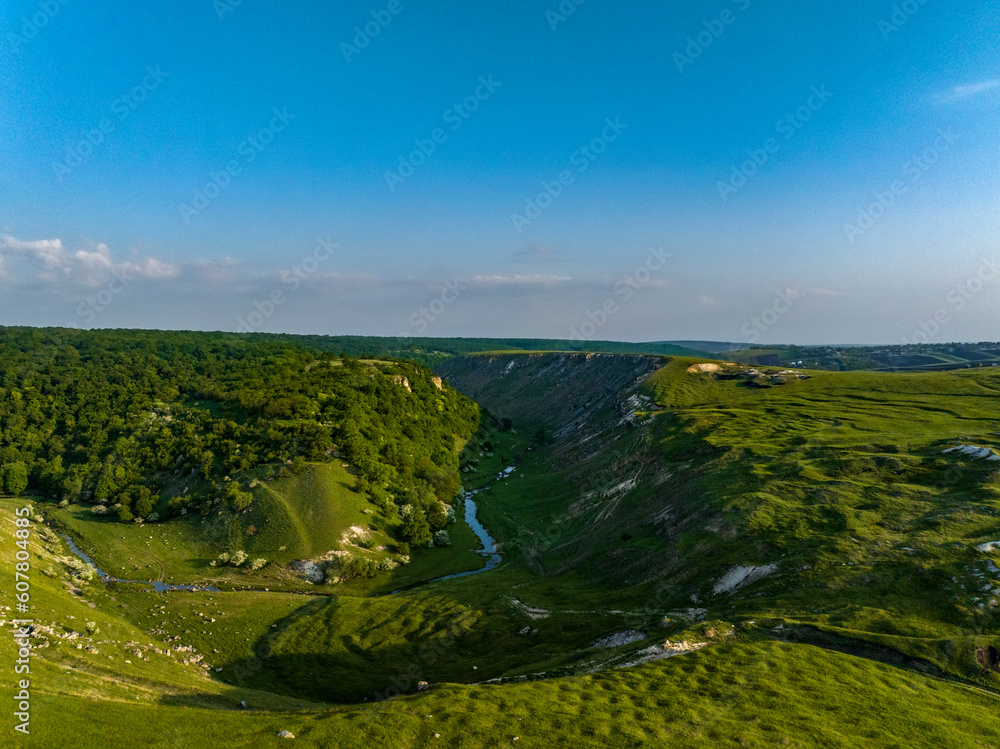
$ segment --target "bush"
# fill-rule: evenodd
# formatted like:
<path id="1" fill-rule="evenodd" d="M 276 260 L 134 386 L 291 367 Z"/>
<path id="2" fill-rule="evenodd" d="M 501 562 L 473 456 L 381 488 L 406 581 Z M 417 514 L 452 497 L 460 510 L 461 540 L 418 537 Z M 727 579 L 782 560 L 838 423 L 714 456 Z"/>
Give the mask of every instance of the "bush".
<path id="1" fill-rule="evenodd" d="M 94 635 L 100 632 L 100 629 L 96 622 L 91 621 L 86 623 L 85 627 L 88 634 Z"/>
<path id="2" fill-rule="evenodd" d="M 218 565 L 223 566 L 229 563 L 230 559 L 230 555 L 224 552 L 219 555 L 216 561 Z"/>
<path id="3" fill-rule="evenodd" d="M 108 511 L 107 507 L 99 504 L 92 507 L 91 510 L 92 514 L 97 515 L 105 515 Z"/>
<path id="4" fill-rule="evenodd" d="M 231 562 L 233 566 L 238 567 L 242 566 L 249 558 L 246 552 L 239 550 L 232 555 Z"/>
<path id="5" fill-rule="evenodd" d="M 257 558 L 252 561 L 250 567 L 251 570 L 255 571 L 260 569 L 267 565 L 268 561 L 266 558 Z"/>
<path id="6" fill-rule="evenodd" d="M 69 569 L 72 576 L 83 581 L 89 581 L 93 579 L 94 575 L 94 568 L 81 560 L 76 558 L 70 558 L 64 562 Z"/>
<path id="7" fill-rule="evenodd" d="M 441 530 L 434 534 L 433 540 L 433 544 L 438 547 L 446 547 L 451 545 L 449 534 L 446 530 Z"/>
<path id="8" fill-rule="evenodd" d="M 365 558 L 351 558 L 343 562 L 342 566 L 341 575 L 341 580 L 348 580 L 354 578 L 372 578 L 377 574 L 378 568 L 377 563 L 373 560 Z"/>

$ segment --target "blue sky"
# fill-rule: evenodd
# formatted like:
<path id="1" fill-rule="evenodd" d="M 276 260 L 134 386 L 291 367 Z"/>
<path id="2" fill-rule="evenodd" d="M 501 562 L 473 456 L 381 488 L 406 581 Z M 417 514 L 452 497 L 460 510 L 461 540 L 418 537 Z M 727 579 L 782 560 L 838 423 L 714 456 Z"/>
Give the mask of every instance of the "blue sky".
<path id="1" fill-rule="evenodd" d="M 672 3 L 551 0 L 478 4 L 417 0 L 273 3 L 260 0 L 181 0 L 167 4 L 38 0 L 0 5 L 0 323 L 376 334 L 569 337 L 651 340 L 687 338 L 814 343 L 1000 339 L 1000 248 L 1000 5 L 969 0 L 810 6 L 753 0 Z"/>

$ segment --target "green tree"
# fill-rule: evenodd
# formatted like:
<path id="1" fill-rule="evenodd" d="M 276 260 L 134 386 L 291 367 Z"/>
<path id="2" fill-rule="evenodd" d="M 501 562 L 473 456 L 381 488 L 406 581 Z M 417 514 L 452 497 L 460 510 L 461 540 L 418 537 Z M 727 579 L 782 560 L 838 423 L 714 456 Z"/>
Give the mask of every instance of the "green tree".
<path id="1" fill-rule="evenodd" d="M 29 484 L 27 466 L 23 463 L 14 463 L 5 466 L 3 470 L 3 488 L 6 493 L 12 495 L 20 495 L 27 489 Z"/>
<path id="2" fill-rule="evenodd" d="M 426 546 L 430 543 L 432 538 L 431 529 L 428 523 L 425 515 L 422 509 L 415 507 L 405 516 L 400 532 L 401 539 L 412 546 Z"/>

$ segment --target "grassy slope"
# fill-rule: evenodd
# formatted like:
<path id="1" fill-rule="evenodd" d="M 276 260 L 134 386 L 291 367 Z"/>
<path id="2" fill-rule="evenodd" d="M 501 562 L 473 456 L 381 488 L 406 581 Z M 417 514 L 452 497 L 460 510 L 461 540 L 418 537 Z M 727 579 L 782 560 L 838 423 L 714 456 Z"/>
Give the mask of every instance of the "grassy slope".
<path id="1" fill-rule="evenodd" d="M 499 687 L 441 686 L 424 695 L 362 707 L 261 714 L 176 708 L 167 704 L 147 707 L 46 696 L 36 702 L 35 740 L 46 746 L 70 745 L 84 749 L 110 747 L 283 746 L 276 732 L 290 729 L 296 736 L 296 747 L 381 746 L 391 749 L 436 745 L 466 748 L 508 746 L 517 735 L 519 746 L 637 747 L 654 745 L 684 747 L 854 747 L 945 746 L 957 749 L 988 749 L 1000 739 L 995 720 L 997 699 L 968 689 L 904 673 L 886 666 L 806 646 L 761 644 L 731 646 L 624 671 Z"/>
<path id="2" fill-rule="evenodd" d="M 354 489 L 354 476 L 338 463 L 310 465 L 300 474 L 261 483 L 253 489 L 254 502 L 245 513 L 222 512 L 205 520 L 200 517 L 153 524 L 128 525 L 92 515 L 79 505 L 61 509 L 49 506 L 48 511 L 74 538 L 86 540 L 82 547 L 101 569 L 121 579 L 142 580 L 158 579 L 177 584 L 208 583 L 213 585 L 264 586 L 289 590 L 314 589 L 286 571 L 282 565 L 296 559 L 314 558 L 332 550 L 347 550 L 356 555 L 377 559 L 392 556 L 394 527 L 398 520 L 388 518 Z M 371 588 L 390 590 L 450 573 L 476 569 L 484 565 L 481 557 L 473 552 L 479 544 L 469 526 L 461 519 L 449 529 L 454 544 L 446 549 L 418 550 L 411 556 L 413 561 L 381 579 L 338 586 L 317 586 L 326 593 L 362 592 Z M 252 558 L 263 557 L 274 563 L 256 572 L 209 564 L 221 551 L 243 548 Z M 345 532 L 356 526 L 370 533 L 367 550 L 345 541 Z"/>
<path id="3" fill-rule="evenodd" d="M 231 689 L 209 678 L 198 664 L 185 664 L 188 654 L 172 649 L 181 642 L 166 642 L 166 633 L 157 636 L 129 620 L 132 609 L 146 611 L 168 598 L 154 593 L 134 593 L 105 586 L 95 578 L 89 581 L 73 576 L 67 563 L 74 559 L 59 537 L 39 523 L 33 521 L 29 540 L 30 616 L 41 629 L 33 641 L 31 681 L 34 695 L 47 695 L 60 699 L 71 696 L 144 704 L 159 704 L 167 693 L 178 703 L 209 705 L 232 704 L 244 698 L 263 702 L 276 708 L 293 706 L 293 700 L 281 696 Z M 24 500 L 0 498 L 0 557 L 5 591 L 13 590 L 14 538 L 14 510 L 29 503 Z M 14 660 L 14 644 L 9 636 L 0 638 L 0 657 L 4 664 L 3 689 L 13 688 L 15 674 L 6 666 Z M 15 602 L 6 594 L 2 603 L 4 623 L 16 615 L 8 608 Z M 87 622 L 96 623 L 98 631 L 89 633 Z M 161 627 L 167 617 L 160 617 L 153 626 Z M 302 597 L 290 596 L 297 608 Z M 153 650 L 172 650 L 168 656 Z"/>
<path id="4" fill-rule="evenodd" d="M 688 532 L 679 539 L 703 580 L 717 579 L 727 565 L 779 563 L 780 573 L 748 591 L 713 600 L 730 614 L 783 616 L 885 643 L 966 676 L 1000 684 L 971 662 L 971 649 L 994 637 L 1000 620 L 996 596 L 981 591 L 991 583 L 986 558 L 974 546 L 1000 537 L 1000 476 L 993 463 L 941 454 L 944 448 L 963 441 L 997 447 L 999 375 L 988 371 L 913 375 L 813 372 L 810 379 L 762 390 L 685 371 L 689 361 L 676 360 L 646 383 L 658 402 L 668 409 L 654 428 L 670 457 L 677 444 L 677 431 L 708 446 L 712 469 L 697 482 L 715 516 L 714 522 Z M 696 592 L 712 601 L 711 589 L 703 584 Z M 727 538 L 742 538 L 739 544 L 726 543 Z"/>

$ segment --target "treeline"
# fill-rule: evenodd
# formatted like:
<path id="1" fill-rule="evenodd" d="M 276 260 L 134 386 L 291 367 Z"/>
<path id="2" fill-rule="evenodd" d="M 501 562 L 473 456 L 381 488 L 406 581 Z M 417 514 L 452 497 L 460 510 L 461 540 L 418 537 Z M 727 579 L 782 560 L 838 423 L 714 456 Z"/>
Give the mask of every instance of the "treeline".
<path id="1" fill-rule="evenodd" d="M 383 337 L 252 334 L 254 340 L 283 340 L 323 351 L 345 352 L 353 356 L 376 356 L 412 360 L 433 368 L 454 357 L 489 351 L 543 351 L 592 352 L 616 354 L 639 354 L 706 357 L 711 356 L 703 352 L 668 343 L 636 343 L 601 341 L 529 339 Z"/>
<path id="2" fill-rule="evenodd" d="M 273 477 L 310 461 L 347 460 L 357 469 L 359 487 L 377 503 L 405 506 L 409 538 L 422 539 L 447 522 L 439 517 L 460 488 L 456 444 L 468 438 L 479 425 L 478 407 L 414 362 L 389 360 L 367 361 L 316 350 L 276 338 L 261 340 L 233 334 L 52 330 L 0 328 L 0 481 L 8 490 L 29 488 L 48 497 L 105 508 L 121 520 L 154 519 L 222 506 L 245 510 L 253 496 L 243 489 L 256 478 Z"/>

